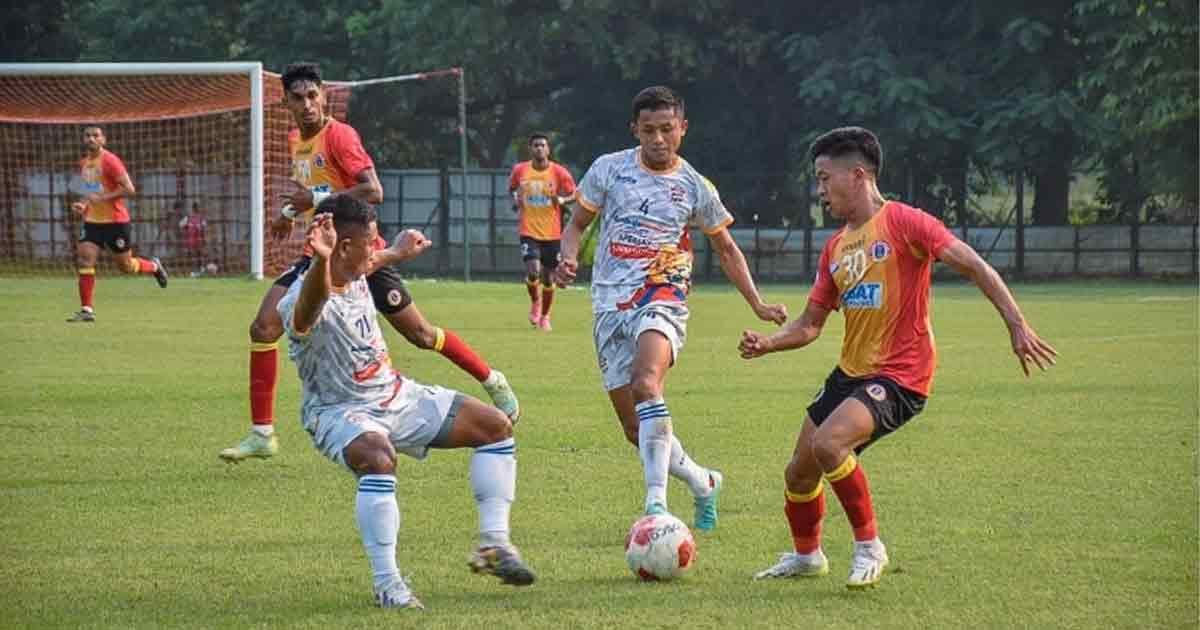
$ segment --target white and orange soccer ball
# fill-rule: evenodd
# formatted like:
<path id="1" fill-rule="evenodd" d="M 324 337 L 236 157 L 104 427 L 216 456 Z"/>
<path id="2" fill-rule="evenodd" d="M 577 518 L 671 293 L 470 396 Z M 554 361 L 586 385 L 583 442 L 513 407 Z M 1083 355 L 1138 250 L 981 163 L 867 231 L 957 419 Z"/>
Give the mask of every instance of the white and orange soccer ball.
<path id="1" fill-rule="evenodd" d="M 625 554 L 629 569 L 643 581 L 669 580 L 681 577 L 692 567 L 696 556 L 695 540 L 687 525 L 677 518 L 668 514 L 656 514 L 642 517 L 632 525 L 625 542 Z"/>

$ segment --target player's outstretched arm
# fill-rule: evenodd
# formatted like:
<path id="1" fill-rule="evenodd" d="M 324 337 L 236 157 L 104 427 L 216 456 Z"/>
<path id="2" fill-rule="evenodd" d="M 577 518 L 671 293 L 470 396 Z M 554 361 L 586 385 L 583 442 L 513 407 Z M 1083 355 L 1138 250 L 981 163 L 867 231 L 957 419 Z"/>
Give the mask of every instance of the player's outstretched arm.
<path id="1" fill-rule="evenodd" d="M 787 320 L 787 310 L 784 304 L 768 304 L 763 302 L 751 275 L 745 257 L 727 229 L 722 228 L 709 235 L 710 242 L 718 255 L 720 265 L 727 278 L 735 285 L 745 300 L 761 320 L 773 322 L 779 326 Z"/>
<path id="2" fill-rule="evenodd" d="M 820 335 L 830 310 L 810 300 L 809 300 L 804 311 L 799 318 L 787 323 L 782 329 L 770 336 L 751 330 L 745 330 L 737 348 L 743 359 L 752 359 L 773 352 L 789 350 L 803 347 L 815 341 Z"/>
<path id="3" fill-rule="evenodd" d="M 313 251 L 313 258 L 308 271 L 304 277 L 303 284 L 292 315 L 292 330 L 299 334 L 307 333 L 314 326 L 329 295 L 329 260 L 337 241 L 337 235 L 331 214 L 323 214 L 315 216 L 307 234 L 307 242 Z"/>
<path id="4" fill-rule="evenodd" d="M 563 232 L 560 249 L 560 261 L 552 274 L 554 282 L 560 287 L 565 287 L 575 280 L 578 267 L 578 257 L 581 239 L 583 233 L 594 219 L 596 215 L 581 204 L 577 211 L 573 213 L 571 220 Z"/>
<path id="5" fill-rule="evenodd" d="M 432 245 L 431 241 L 419 230 L 409 229 L 399 233 L 388 248 L 373 253 L 367 275 L 380 268 L 407 261 L 420 255 Z"/>
<path id="6" fill-rule="evenodd" d="M 1013 352 L 1018 358 L 1026 376 L 1030 376 L 1030 362 L 1043 371 L 1055 364 L 1056 350 L 1040 338 L 1027 322 L 1009 289 L 997 272 L 969 245 L 957 239 L 952 244 L 943 249 L 938 258 L 964 276 L 971 279 L 997 310 L 1005 322 L 1010 334 Z"/>

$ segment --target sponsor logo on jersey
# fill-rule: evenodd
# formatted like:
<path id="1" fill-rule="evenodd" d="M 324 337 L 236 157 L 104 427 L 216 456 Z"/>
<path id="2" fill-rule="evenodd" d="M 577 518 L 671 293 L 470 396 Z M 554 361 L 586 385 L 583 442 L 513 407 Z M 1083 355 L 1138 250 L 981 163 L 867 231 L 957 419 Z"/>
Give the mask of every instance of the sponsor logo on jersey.
<path id="1" fill-rule="evenodd" d="M 880 402 L 884 401 L 886 398 L 886 391 L 884 387 L 877 383 L 871 383 L 865 389 L 866 393 L 873 399 Z"/>
<path id="2" fill-rule="evenodd" d="M 317 153 L 314 158 L 314 163 L 317 168 L 323 168 L 327 165 L 324 157 L 322 153 Z"/>
<path id="3" fill-rule="evenodd" d="M 633 177 L 619 174 L 615 176 L 615 181 L 619 183 L 623 183 L 633 185 L 637 185 L 637 179 Z"/>
<path id="4" fill-rule="evenodd" d="M 870 253 L 873 261 L 880 262 L 886 259 L 890 253 L 891 249 L 887 242 L 882 240 L 876 240 L 871 244 Z"/>
<path id="5" fill-rule="evenodd" d="M 659 253 L 658 249 L 650 247 L 645 247 L 614 242 L 610 244 L 609 251 L 614 257 L 628 259 L 635 259 L 656 258 Z"/>
<path id="6" fill-rule="evenodd" d="M 882 307 L 883 297 L 883 283 L 872 282 L 874 283 L 861 283 L 846 291 L 842 296 L 842 305 L 848 309 L 878 309 Z"/>
<path id="7" fill-rule="evenodd" d="M 840 267 L 839 263 L 836 261 L 831 261 L 829 265 L 829 271 L 830 275 L 834 275 Z"/>

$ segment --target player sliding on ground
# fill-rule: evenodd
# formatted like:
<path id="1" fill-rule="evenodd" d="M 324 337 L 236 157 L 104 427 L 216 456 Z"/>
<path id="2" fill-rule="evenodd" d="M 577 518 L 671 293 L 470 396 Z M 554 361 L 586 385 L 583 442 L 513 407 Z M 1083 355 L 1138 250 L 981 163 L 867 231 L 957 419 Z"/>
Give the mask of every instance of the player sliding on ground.
<path id="1" fill-rule="evenodd" d="M 133 256 L 131 249 L 130 215 L 124 201 L 126 197 L 134 195 L 136 191 L 124 164 L 118 156 L 105 148 L 106 139 L 102 129 L 97 126 L 88 126 L 83 129 L 84 158 L 80 162 L 80 174 L 85 193 L 84 201 L 72 203 L 72 210 L 84 220 L 76 251 L 80 310 L 66 320 L 70 322 L 95 322 L 93 298 L 96 277 L 96 264 L 102 246 L 113 252 L 118 269 L 127 274 L 152 274 L 161 288 L 166 288 L 168 281 L 167 272 L 158 258 L 145 259 Z"/>
<path id="2" fill-rule="evenodd" d="M 290 358 L 297 366 L 303 389 L 301 420 L 315 447 L 329 459 L 348 468 L 359 478 L 355 514 L 372 572 L 376 603 L 383 608 L 423 608 L 397 569 L 396 550 L 400 516 L 395 492 L 397 452 L 422 460 L 430 448 L 475 448 L 470 461 L 470 482 L 479 512 L 480 543 L 470 560 L 472 570 L 498 576 L 505 584 L 528 585 L 536 579 L 509 539 L 509 513 L 515 494 L 516 461 L 511 421 L 502 411 L 458 392 L 413 381 L 393 370 L 365 274 L 371 270 L 377 235 L 374 210 L 351 195 L 327 197 L 318 207 L 319 214 L 308 232 L 307 242 L 313 254 L 310 268 L 279 302 L 278 311 L 288 336 Z M 430 245 L 418 231 L 402 232 L 393 249 L 397 259 L 412 258 Z"/>
<path id="3" fill-rule="evenodd" d="M 666 87 L 652 87 L 641 91 L 633 100 L 631 130 L 641 146 L 599 157 L 583 177 L 577 196 L 578 207 L 562 239 L 562 259 L 555 272 L 555 281 L 564 286 L 575 279 L 581 235 L 597 215 L 604 215 L 592 274 L 593 332 L 603 383 L 629 442 L 639 447 L 646 487 L 645 514 L 666 513 L 668 473 L 688 484 L 695 499 L 694 528 L 712 530 L 718 519 L 717 504 L 723 480 L 719 472 L 699 466 L 687 454 L 673 432 L 672 416 L 664 399 L 665 379 L 684 344 L 689 313 L 687 303 L 693 259 L 688 228 L 695 221 L 707 235 L 724 271 L 759 318 L 781 324 L 787 317 L 785 306 L 762 302 L 743 256 L 726 227 L 733 222 L 714 187 L 677 153 L 688 126 L 682 100 Z"/>
<path id="4" fill-rule="evenodd" d="M 889 561 L 884 544 L 880 541 L 867 476 L 855 456 L 923 411 L 937 360 L 928 311 L 932 262 L 938 259 L 973 281 L 998 310 L 1008 328 L 1013 349 L 1028 377 L 1031 363 L 1044 370 L 1057 354 L 1028 324 L 1003 280 L 973 249 L 950 233 L 940 221 L 920 210 L 882 197 L 876 182 L 882 166 L 882 150 L 874 134 L 859 127 L 835 129 L 819 137 L 809 149 L 821 198 L 833 216 L 847 223 L 827 241 L 820 258 L 817 278 L 802 316 L 770 336 L 746 330 L 738 347 L 743 358 L 751 359 L 772 352 L 802 348 L 817 339 L 831 310 L 841 310 L 847 323 L 840 361 L 809 406 L 791 459 L 785 470 L 785 512 L 793 537 L 794 552 L 783 554 L 778 563 L 757 574 L 755 579 L 825 575 L 829 565 L 821 546 L 821 526 L 826 504 L 821 478 L 827 479 L 850 521 L 855 541 L 847 585 L 849 589 L 875 586 Z"/>
<path id="5" fill-rule="evenodd" d="M 285 195 L 286 206 L 271 228 L 276 238 L 285 238 L 291 233 L 295 216 L 310 214 L 313 207 L 329 196 L 347 196 L 372 204 L 382 203 L 382 189 L 371 158 L 366 152 L 355 129 L 328 116 L 322 81 L 316 64 L 298 63 L 290 65 L 281 77 L 286 104 L 298 127 L 289 137 L 292 160 L 292 191 Z M 367 279 L 377 310 L 414 346 L 439 352 L 481 383 L 495 404 L 515 422 L 520 414 L 519 402 L 503 374 L 489 366 L 469 345 L 451 331 L 430 324 L 416 307 L 398 271 L 384 260 L 379 260 Z M 220 457 L 231 462 L 254 457 L 265 458 L 277 453 L 278 443 L 274 431 L 274 403 L 277 380 L 277 342 L 284 329 L 275 306 L 311 261 L 307 248 L 304 256 L 276 280 L 265 296 L 251 326 L 250 381 L 251 432 L 237 445 L 220 451 Z M 375 246 L 382 250 L 386 243 L 379 238 Z"/>

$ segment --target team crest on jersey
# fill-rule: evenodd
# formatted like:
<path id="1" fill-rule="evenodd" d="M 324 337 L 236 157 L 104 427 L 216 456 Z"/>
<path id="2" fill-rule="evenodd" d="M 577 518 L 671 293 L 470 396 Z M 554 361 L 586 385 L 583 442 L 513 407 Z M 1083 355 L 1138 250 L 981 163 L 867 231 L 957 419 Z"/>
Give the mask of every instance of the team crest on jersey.
<path id="1" fill-rule="evenodd" d="M 886 398 L 886 391 L 884 387 L 877 383 L 871 383 L 865 389 L 866 393 L 874 400 L 880 402 L 884 401 Z"/>
<path id="2" fill-rule="evenodd" d="M 672 203 L 679 203 L 681 204 L 685 202 L 687 197 L 687 192 L 683 187 L 677 184 L 672 184 L 670 188 L 670 199 Z"/>
<path id="3" fill-rule="evenodd" d="M 117 237 L 114 242 L 116 248 L 120 249 L 126 247 L 126 243 L 125 238 Z"/>
<path id="4" fill-rule="evenodd" d="M 314 163 L 317 168 L 324 168 L 326 164 L 323 154 L 319 153 L 314 156 Z"/>
<path id="5" fill-rule="evenodd" d="M 890 253 L 890 247 L 887 242 L 880 240 L 876 240 L 871 246 L 870 251 L 873 261 L 880 262 L 886 259 Z"/>
<path id="6" fill-rule="evenodd" d="M 391 289 L 387 295 L 387 301 L 389 305 L 394 306 L 398 306 L 402 301 L 402 296 L 401 292 L 397 289 Z"/>

